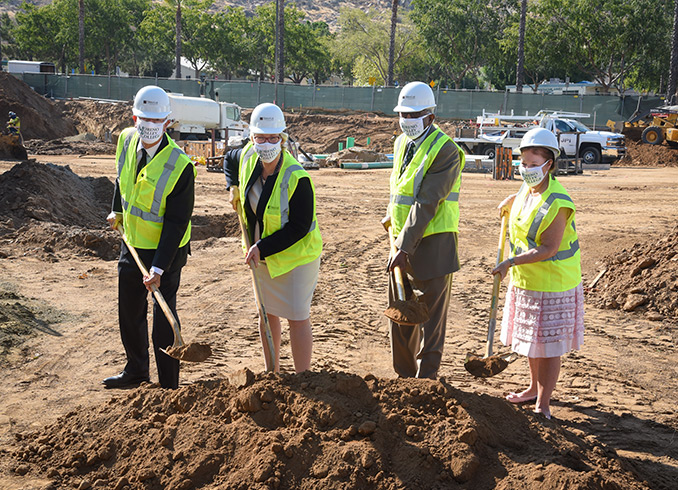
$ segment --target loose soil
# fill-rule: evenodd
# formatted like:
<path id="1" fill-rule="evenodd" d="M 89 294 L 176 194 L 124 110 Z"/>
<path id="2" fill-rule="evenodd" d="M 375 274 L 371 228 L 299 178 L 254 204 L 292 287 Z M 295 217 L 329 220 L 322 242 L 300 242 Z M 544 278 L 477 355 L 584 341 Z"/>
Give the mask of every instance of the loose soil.
<path id="1" fill-rule="evenodd" d="M 626 139 L 627 153 L 625 157 L 614 163 L 615 166 L 644 166 L 655 167 L 659 166 L 674 167 L 678 166 L 678 149 L 672 148 L 666 144 L 658 145 L 651 145 L 640 142 Z"/>
<path id="2" fill-rule="evenodd" d="M 0 365 L 0 478 L 3 490 L 68 488 L 159 489 L 357 488 L 402 489 L 485 488 L 672 489 L 678 479 L 678 380 L 674 288 L 677 271 L 675 230 L 678 219 L 678 168 L 619 167 L 560 178 L 576 204 L 584 284 L 609 269 L 586 299 L 586 341 L 581 350 L 564 356 L 550 421 L 503 400 L 507 392 L 524 390 L 528 381 L 528 361 L 521 357 L 497 376 L 476 379 L 464 369 L 465 352 L 480 351 L 485 343 L 498 227 L 496 204 L 518 188 L 516 182 L 491 180 L 489 175 L 464 173 L 460 203 L 460 270 L 454 277 L 440 381 L 397 379 L 392 371 L 386 320 L 388 238 L 380 223 L 388 201 L 388 170 L 350 171 L 328 168 L 311 173 L 317 191 L 317 212 L 324 243 L 320 277 L 310 311 L 315 343 L 311 372 L 294 376 L 287 327 L 283 327 L 280 375 L 265 374 L 249 270 L 244 263 L 236 216 L 228 204 L 223 175 L 198 170 L 192 255 L 183 271 L 177 304 L 185 341 L 211 345 L 213 353 L 204 363 L 182 363 L 181 388 L 168 392 L 151 383 L 132 390 L 105 390 L 100 381 L 122 369 L 125 359 L 117 324 L 117 278 L 115 257 L 119 239 L 105 227 L 116 169 L 113 156 L 35 156 L 36 162 L 0 161 L 0 309 L 11 325 Z M 290 131 L 303 143 L 326 149 L 350 136 L 366 138 L 369 127 L 375 149 L 388 152 L 398 119 L 351 113 L 290 115 Z M 648 301 L 632 309 L 623 309 L 631 295 L 645 295 Z M 622 308 L 604 304 L 607 292 Z"/>

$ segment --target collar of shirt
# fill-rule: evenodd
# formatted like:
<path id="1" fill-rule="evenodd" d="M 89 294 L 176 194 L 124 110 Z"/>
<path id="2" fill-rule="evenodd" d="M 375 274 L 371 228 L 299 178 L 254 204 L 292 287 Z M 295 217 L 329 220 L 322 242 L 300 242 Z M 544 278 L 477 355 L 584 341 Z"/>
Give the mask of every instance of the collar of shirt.
<path id="1" fill-rule="evenodd" d="M 147 155 L 147 163 L 151 161 L 155 155 L 159 147 L 162 142 L 163 138 L 161 138 L 156 144 L 149 148 L 145 148 Z M 143 145 L 140 139 L 137 148 L 137 164 L 140 160 L 142 155 L 142 149 L 144 149 Z"/>

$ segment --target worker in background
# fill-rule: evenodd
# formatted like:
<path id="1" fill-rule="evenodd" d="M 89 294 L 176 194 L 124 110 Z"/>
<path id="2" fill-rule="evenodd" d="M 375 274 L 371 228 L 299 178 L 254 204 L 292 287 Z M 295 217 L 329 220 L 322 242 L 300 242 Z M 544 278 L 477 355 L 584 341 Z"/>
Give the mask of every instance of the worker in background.
<path id="1" fill-rule="evenodd" d="M 388 267 L 390 272 L 398 265 L 405 274 L 408 294 L 413 294 L 429 308 L 430 320 L 417 326 L 404 326 L 390 321 L 390 330 L 393 366 L 397 374 L 402 377 L 436 378 L 443 354 L 448 306 L 453 275 L 459 268 L 458 249 L 459 196 L 462 170 L 465 162 L 463 151 L 434 122 L 435 97 L 431 88 L 423 82 L 410 82 L 399 93 L 398 104 L 394 109 L 400 116 L 400 126 L 403 132 L 394 143 L 394 164 L 390 179 L 390 201 L 387 212 L 396 241 L 397 252 L 390 260 Z M 393 276 L 389 274 L 389 302 L 396 299 Z"/>
<path id="2" fill-rule="evenodd" d="M 249 125 L 251 136 L 245 148 L 228 151 L 224 158 L 224 171 L 232 205 L 236 210 L 238 199 L 244 211 L 244 219 L 251 246 L 246 252 L 245 263 L 254 263 L 256 276 L 262 288 L 262 299 L 268 318 L 276 354 L 275 372 L 279 371 L 281 335 L 281 318 L 286 318 L 289 324 L 291 349 L 296 373 L 310 369 L 313 342 L 310 318 L 310 305 L 318 279 L 322 241 L 316 217 L 315 189 L 309 175 L 287 150 L 286 124 L 282 110 L 274 104 L 266 103 L 258 105 L 252 112 Z M 263 348 L 266 349 L 263 318 L 259 318 L 259 327 Z M 239 186 L 239 193 L 235 194 L 233 186 Z"/>
<path id="3" fill-rule="evenodd" d="M 9 119 L 6 126 L 9 134 L 12 135 L 16 135 L 21 138 L 20 124 L 20 120 L 16 113 L 10 110 L 8 114 Z"/>
<path id="4" fill-rule="evenodd" d="M 521 161 L 519 170 L 524 182 L 517 194 L 509 196 L 499 206 L 500 214 L 509 213 L 510 258 L 500 263 L 491 273 L 505 277 L 510 267 L 511 277 L 502 318 L 501 341 L 515 352 L 528 357 L 531 383 L 525 390 L 507 395 L 505 399 L 514 404 L 535 402 L 535 412 L 551 419 L 550 399 L 559 375 L 561 356 L 582 345 L 584 330 L 584 301 L 579 244 L 575 224 L 575 207 L 566 190 L 555 178 L 556 160 L 560 152 L 557 137 L 547 129 L 535 128 L 525 134 L 520 143 Z"/>
<path id="5" fill-rule="evenodd" d="M 190 159 L 165 132 L 169 124 L 170 102 L 166 93 L 161 87 L 147 86 L 139 90 L 134 99 L 133 110 L 134 127 L 123 130 L 118 140 L 116 155 L 117 173 L 112 211 L 107 219 L 113 229 L 122 224 L 126 238 L 137 251 L 150 274 L 144 278 L 126 244 L 121 242 L 121 252 L 118 264 L 119 327 L 127 361 L 122 373 L 102 380 L 106 388 L 119 388 L 149 381 L 149 344 L 147 319 L 148 295 L 152 285 L 157 286 L 176 318 L 176 297 L 182 269 L 190 252 L 191 225 L 190 221 L 194 203 L 194 182 L 196 171 Z M 177 388 L 179 380 L 179 362 L 159 350 L 173 345 L 174 336 L 172 328 L 154 297 L 152 338 L 159 381 L 162 388 Z"/>

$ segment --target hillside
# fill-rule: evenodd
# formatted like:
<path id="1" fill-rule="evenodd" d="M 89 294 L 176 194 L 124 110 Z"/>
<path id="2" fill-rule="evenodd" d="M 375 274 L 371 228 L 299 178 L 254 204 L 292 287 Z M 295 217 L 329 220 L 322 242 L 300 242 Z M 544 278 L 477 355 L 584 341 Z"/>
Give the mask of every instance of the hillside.
<path id="1" fill-rule="evenodd" d="M 322 21 L 327 22 L 334 30 L 337 26 L 339 12 L 342 7 L 359 8 L 363 10 L 374 9 L 382 9 L 386 10 L 390 9 L 391 1 L 387 0 L 301 0 L 291 1 L 287 0 L 286 4 L 296 4 L 298 8 L 307 14 L 306 19 L 310 21 Z M 242 7 L 247 11 L 252 11 L 257 7 L 264 4 L 269 3 L 270 0 L 216 0 L 213 5 L 214 10 L 222 9 L 227 6 L 237 6 Z M 0 12 L 10 12 L 10 15 L 19 10 L 24 0 L 8 0 L 6 3 L 0 6 Z M 52 0 L 27 0 L 34 5 L 45 5 L 51 3 Z M 410 0 L 400 1 L 401 6 L 410 4 Z"/>

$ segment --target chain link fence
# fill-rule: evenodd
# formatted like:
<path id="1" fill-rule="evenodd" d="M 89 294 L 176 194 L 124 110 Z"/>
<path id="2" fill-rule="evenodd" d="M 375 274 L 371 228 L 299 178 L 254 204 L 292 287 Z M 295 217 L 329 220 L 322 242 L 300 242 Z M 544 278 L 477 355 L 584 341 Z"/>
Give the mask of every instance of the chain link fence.
<path id="1" fill-rule="evenodd" d="M 212 99 L 236 103 L 244 108 L 252 108 L 262 102 L 275 102 L 286 110 L 308 107 L 322 108 L 334 110 L 357 110 L 393 114 L 392 108 L 396 105 L 400 88 L 301 85 L 264 82 L 232 81 L 134 77 L 24 73 L 15 75 L 24 81 L 37 92 L 48 97 L 65 99 L 76 98 L 85 98 L 130 101 L 141 87 L 151 84 L 160 86 L 170 92 L 191 96 L 204 96 Z M 541 110 L 553 110 L 588 113 L 591 117 L 581 121 L 590 126 L 603 127 L 608 120 L 619 121 L 628 119 L 637 109 L 642 112 L 664 104 L 663 98 L 643 96 L 589 95 L 550 95 L 546 94 L 497 92 L 470 90 L 455 90 L 436 88 L 437 117 L 473 120 L 484 111 L 495 113 L 534 114 Z"/>

